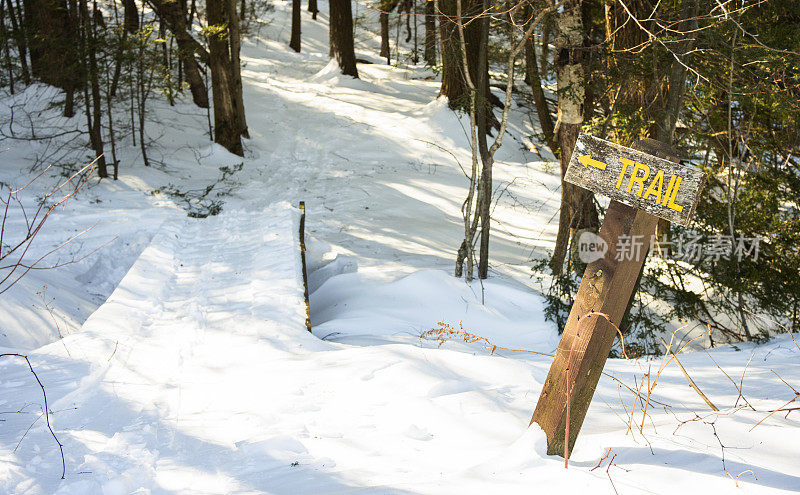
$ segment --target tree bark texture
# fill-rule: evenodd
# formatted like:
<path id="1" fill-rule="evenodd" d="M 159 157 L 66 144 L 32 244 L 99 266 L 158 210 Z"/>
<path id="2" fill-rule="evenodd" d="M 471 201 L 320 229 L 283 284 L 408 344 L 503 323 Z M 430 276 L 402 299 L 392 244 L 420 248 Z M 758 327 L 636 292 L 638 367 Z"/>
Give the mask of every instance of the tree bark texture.
<path id="1" fill-rule="evenodd" d="M 425 40 L 424 53 L 423 57 L 426 63 L 431 66 L 435 66 L 437 61 L 436 50 L 437 39 L 436 28 L 436 18 L 434 6 L 434 2 L 431 0 L 425 0 Z"/>
<path id="2" fill-rule="evenodd" d="M 209 108 L 208 92 L 198 64 L 194 57 L 195 53 L 204 63 L 209 64 L 209 54 L 201 44 L 193 38 L 188 29 L 185 9 L 179 2 L 163 0 L 147 0 L 172 33 L 178 45 L 178 50 L 194 102 L 200 108 Z"/>
<path id="3" fill-rule="evenodd" d="M 236 113 L 236 105 L 233 98 L 234 92 L 230 68 L 231 62 L 229 42 L 227 11 L 225 3 L 232 0 L 208 0 L 207 5 L 207 19 L 209 27 L 212 32 L 208 37 L 209 47 L 209 63 L 212 80 L 212 90 L 214 113 L 215 141 L 231 152 L 243 157 L 240 123 Z"/>
<path id="4" fill-rule="evenodd" d="M 559 156 L 559 151 L 554 132 L 554 125 L 547 101 L 542 86 L 538 61 L 533 36 L 527 40 L 525 47 L 526 77 L 527 81 L 531 88 L 532 95 L 537 112 L 539 123 L 547 145 L 555 156 Z"/>
<path id="5" fill-rule="evenodd" d="M 443 15 L 440 19 L 440 28 L 442 63 L 442 80 L 440 95 L 448 97 L 450 109 L 469 108 L 469 93 L 464 74 L 457 25 L 455 21 L 456 14 L 456 0 L 442 0 L 439 5 Z M 469 22 L 474 16 L 480 12 L 481 0 L 464 0 L 462 5 L 465 28 L 464 29 L 467 60 L 471 79 L 477 83 L 481 79 L 479 61 L 481 30 L 480 22 Z M 488 90 L 488 76 L 484 85 L 478 88 L 480 92 L 479 104 L 484 104 Z M 488 73 L 488 64 L 482 68 Z"/>
<path id="6" fill-rule="evenodd" d="M 300 0 L 292 0 L 292 14 L 291 37 L 289 45 L 294 51 L 299 53 L 301 50 L 301 4 Z"/>
<path id="7" fill-rule="evenodd" d="M 336 59 L 343 74 L 358 78 L 354 49 L 354 43 L 353 24 L 351 0 L 330 0 L 330 53 L 332 57 Z"/>
<path id="8" fill-rule="evenodd" d="M 241 34 L 239 26 L 239 17 L 236 8 L 236 0 L 225 0 L 226 11 L 228 23 L 228 42 L 230 53 L 230 70 L 232 85 L 232 97 L 234 104 L 239 131 L 242 137 L 249 138 L 249 133 L 246 118 L 243 100 L 243 89 L 241 77 L 241 62 L 240 58 L 241 46 Z M 299 14 L 299 3 L 298 5 L 298 16 Z"/>
<path id="9" fill-rule="evenodd" d="M 28 52 L 30 56 L 32 75 L 43 82 L 65 90 L 66 94 L 64 115 L 70 117 L 74 115 L 73 102 L 73 93 L 81 84 L 79 57 L 77 50 L 77 25 L 73 20 L 78 19 L 76 15 L 71 16 L 66 0 L 24 0 L 24 30 L 28 35 Z"/>

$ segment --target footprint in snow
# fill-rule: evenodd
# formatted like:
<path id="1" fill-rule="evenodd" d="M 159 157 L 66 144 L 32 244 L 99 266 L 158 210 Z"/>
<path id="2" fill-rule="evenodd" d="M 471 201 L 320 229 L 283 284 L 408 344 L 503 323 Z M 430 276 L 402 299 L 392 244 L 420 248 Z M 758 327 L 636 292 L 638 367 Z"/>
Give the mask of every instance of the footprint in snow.
<path id="1" fill-rule="evenodd" d="M 405 432 L 406 436 L 415 440 L 424 441 L 428 441 L 433 439 L 433 435 L 425 429 L 417 426 L 418 425 L 410 425 L 408 429 Z"/>

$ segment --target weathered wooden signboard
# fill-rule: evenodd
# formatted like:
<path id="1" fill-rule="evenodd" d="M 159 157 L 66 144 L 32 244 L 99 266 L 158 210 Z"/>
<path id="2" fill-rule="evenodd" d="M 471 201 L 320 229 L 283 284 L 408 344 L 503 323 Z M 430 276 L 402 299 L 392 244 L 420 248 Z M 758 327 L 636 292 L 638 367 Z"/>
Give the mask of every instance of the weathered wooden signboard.
<path id="1" fill-rule="evenodd" d="M 694 166 L 688 166 L 587 135 L 582 133 L 578 138 L 564 180 L 669 221 L 686 226 L 692 217 L 705 181 L 705 174 Z"/>
<path id="2" fill-rule="evenodd" d="M 598 235 L 608 250 L 587 265 L 554 358 L 531 421 L 538 423 L 547 436 L 548 453 L 562 455 L 567 459 L 586 415 L 599 379 L 630 299 L 660 218 L 685 225 L 692 219 L 706 176 L 695 167 L 681 165 L 672 148 L 653 140 L 642 140 L 635 145 L 637 149 L 627 148 L 586 135 L 580 134 L 563 180 L 612 198 Z M 640 243 L 637 256 L 622 256 L 625 242 L 636 240 Z"/>

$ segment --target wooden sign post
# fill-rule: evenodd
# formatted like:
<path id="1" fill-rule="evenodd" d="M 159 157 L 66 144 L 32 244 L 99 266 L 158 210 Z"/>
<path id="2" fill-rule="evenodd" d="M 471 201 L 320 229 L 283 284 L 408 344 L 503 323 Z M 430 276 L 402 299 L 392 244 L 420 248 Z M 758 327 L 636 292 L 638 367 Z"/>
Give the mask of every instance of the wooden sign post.
<path id="1" fill-rule="evenodd" d="M 548 454 L 569 456 L 585 417 L 609 352 L 626 309 L 647 254 L 659 217 L 683 225 L 688 225 L 695 210 L 706 175 L 695 167 L 681 165 L 666 145 L 654 140 L 644 140 L 637 143 L 638 151 L 582 134 L 578 138 L 564 180 L 612 198 L 599 233 L 607 248 L 603 257 L 587 265 L 554 358 L 531 421 L 538 423 L 547 436 Z M 636 249 L 629 249 L 632 242 L 638 243 Z"/>

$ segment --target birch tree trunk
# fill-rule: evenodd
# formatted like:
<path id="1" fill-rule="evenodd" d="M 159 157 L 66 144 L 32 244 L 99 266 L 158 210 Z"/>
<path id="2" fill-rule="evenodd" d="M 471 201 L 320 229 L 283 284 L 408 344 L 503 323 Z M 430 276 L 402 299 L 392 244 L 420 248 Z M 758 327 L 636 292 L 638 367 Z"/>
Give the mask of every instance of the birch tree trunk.
<path id="1" fill-rule="evenodd" d="M 557 15 L 556 20 L 557 37 L 555 41 L 556 58 L 555 62 L 558 93 L 558 126 L 557 137 L 560 150 L 561 178 L 561 209 L 559 217 L 559 227 L 554 251 L 550 266 L 554 275 L 562 274 L 564 262 L 570 242 L 580 230 L 597 227 L 599 223 L 592 193 L 563 180 L 577 137 L 581 130 L 584 118 L 585 88 L 584 59 L 583 43 L 584 33 L 579 0 L 572 0 L 564 4 L 562 12 Z"/>

